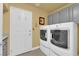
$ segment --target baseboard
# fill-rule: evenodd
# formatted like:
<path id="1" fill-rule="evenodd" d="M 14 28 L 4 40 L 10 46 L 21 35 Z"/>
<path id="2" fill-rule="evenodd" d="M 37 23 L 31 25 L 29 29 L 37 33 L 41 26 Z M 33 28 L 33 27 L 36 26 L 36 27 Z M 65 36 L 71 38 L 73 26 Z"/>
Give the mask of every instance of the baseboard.
<path id="1" fill-rule="evenodd" d="M 37 47 L 35 47 L 28 51 L 27 52 L 35 50 L 41 48 L 39 46 Z"/>

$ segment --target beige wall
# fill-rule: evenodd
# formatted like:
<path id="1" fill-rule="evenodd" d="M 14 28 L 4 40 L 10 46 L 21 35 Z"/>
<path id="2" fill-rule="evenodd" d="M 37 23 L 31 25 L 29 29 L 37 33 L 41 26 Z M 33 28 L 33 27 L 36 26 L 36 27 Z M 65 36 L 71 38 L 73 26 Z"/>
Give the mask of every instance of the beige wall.
<path id="1" fill-rule="evenodd" d="M 20 4 L 16 3 L 18 4 L 6 4 L 7 8 L 8 8 L 8 12 L 6 12 L 4 13 L 3 26 L 3 32 L 5 32 L 9 34 L 10 31 L 9 30 L 10 26 L 9 28 L 10 24 L 10 18 L 9 20 L 10 16 L 9 14 L 10 14 L 9 8 L 10 10 L 10 6 L 16 7 L 19 8 L 26 10 L 31 10 L 32 12 L 32 16 L 33 14 L 32 19 L 32 36 L 33 34 L 32 39 L 32 46 L 35 47 L 39 46 L 40 41 L 39 40 L 39 17 L 42 16 L 40 17 L 45 17 L 45 26 L 47 23 L 47 17 L 48 13 L 45 11 L 35 7 L 28 4 L 22 4 L 18 3 Z M 9 44 L 8 45 L 10 45 L 10 40 L 12 39 L 8 39 Z M 9 48 L 10 46 L 7 47 Z M 34 31 L 33 29 L 34 27 Z"/>

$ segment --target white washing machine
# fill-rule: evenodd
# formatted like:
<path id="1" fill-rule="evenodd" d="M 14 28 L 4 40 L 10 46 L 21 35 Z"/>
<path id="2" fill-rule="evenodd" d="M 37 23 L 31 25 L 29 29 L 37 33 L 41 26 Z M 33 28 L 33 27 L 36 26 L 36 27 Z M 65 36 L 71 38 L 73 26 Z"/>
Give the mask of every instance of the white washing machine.
<path id="1" fill-rule="evenodd" d="M 51 56 L 55 55 L 60 56 L 70 56 L 68 55 L 73 56 L 77 55 L 77 25 L 76 24 L 72 22 L 67 22 L 69 23 L 63 23 L 51 25 L 49 26 L 50 30 L 50 37 L 49 35 L 50 39 L 49 43 L 50 49 L 50 54 Z"/>
<path id="2" fill-rule="evenodd" d="M 49 55 L 49 49 L 48 36 L 48 31 L 49 27 L 47 26 L 41 26 L 40 29 L 40 47 L 41 51 L 45 53 L 47 55 Z"/>
<path id="3" fill-rule="evenodd" d="M 42 26 L 40 29 L 40 47 L 41 51 L 45 53 L 46 55 L 51 56 L 73 56 L 77 55 L 77 25 L 73 22 L 69 22 L 67 23 L 53 24 L 54 25 Z"/>

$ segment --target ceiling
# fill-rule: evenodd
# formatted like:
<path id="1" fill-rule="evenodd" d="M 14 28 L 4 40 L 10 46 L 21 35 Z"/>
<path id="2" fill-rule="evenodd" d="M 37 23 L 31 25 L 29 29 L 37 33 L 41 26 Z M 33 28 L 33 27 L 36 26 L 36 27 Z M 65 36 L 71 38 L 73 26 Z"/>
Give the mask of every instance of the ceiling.
<path id="1" fill-rule="evenodd" d="M 50 12 L 62 7 L 68 4 L 69 3 L 36 3 L 38 4 L 34 3 L 30 4 L 36 7 L 40 8 L 48 12 Z"/>

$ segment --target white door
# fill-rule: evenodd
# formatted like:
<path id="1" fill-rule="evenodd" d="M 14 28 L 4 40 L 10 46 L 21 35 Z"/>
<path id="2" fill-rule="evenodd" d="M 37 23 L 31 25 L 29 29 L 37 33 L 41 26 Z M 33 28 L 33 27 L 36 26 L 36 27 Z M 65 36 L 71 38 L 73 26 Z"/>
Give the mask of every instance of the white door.
<path id="1" fill-rule="evenodd" d="M 32 12 L 28 11 L 25 11 L 18 8 L 11 7 L 10 10 L 10 41 L 11 39 L 10 44 L 11 42 L 10 47 L 10 51 L 11 55 L 16 55 L 26 52 L 30 49 L 32 48 L 32 32 L 30 31 L 29 33 L 29 30 L 32 30 Z M 30 37 L 29 35 L 30 33 Z"/>
<path id="2" fill-rule="evenodd" d="M 2 33 L 3 33 L 2 29 L 3 25 L 2 26 L 3 22 L 2 19 L 3 21 L 3 5 L 4 4 L 0 3 L 0 57 L 2 54 Z"/>
<path id="3" fill-rule="evenodd" d="M 23 17 L 25 24 L 24 22 L 24 26 L 25 32 L 24 30 L 25 34 L 25 39 L 24 42 L 25 40 L 24 45 L 24 50 L 25 52 L 30 50 L 32 47 L 32 12 L 26 11 L 24 11 Z M 27 48 L 27 49 L 26 50 L 26 48 Z"/>

